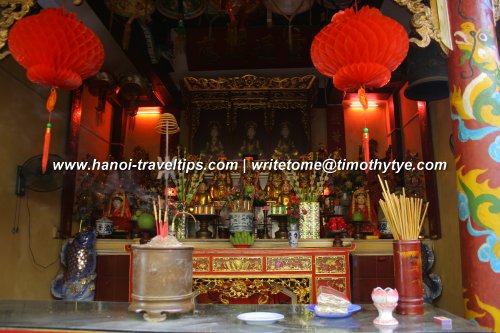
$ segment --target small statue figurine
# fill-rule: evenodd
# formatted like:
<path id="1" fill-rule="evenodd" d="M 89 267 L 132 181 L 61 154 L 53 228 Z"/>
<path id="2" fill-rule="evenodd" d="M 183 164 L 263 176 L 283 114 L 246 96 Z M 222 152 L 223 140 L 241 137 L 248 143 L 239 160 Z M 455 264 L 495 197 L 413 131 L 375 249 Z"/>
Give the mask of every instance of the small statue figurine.
<path id="1" fill-rule="evenodd" d="M 283 173 L 276 171 L 271 171 L 265 188 L 265 192 L 267 193 L 268 201 L 273 202 L 278 202 L 278 199 L 283 187 Z"/>
<path id="2" fill-rule="evenodd" d="M 201 182 L 198 187 L 198 189 L 197 193 L 193 199 L 194 204 L 197 205 L 204 206 L 210 204 L 212 201 L 212 199 L 207 191 L 207 186 L 205 182 Z"/>
<path id="3" fill-rule="evenodd" d="M 251 169 L 247 169 L 245 173 L 242 172 L 240 176 L 240 181 L 242 184 L 245 191 L 245 197 L 248 198 L 248 194 L 253 195 L 249 192 L 253 193 L 256 188 L 260 187 L 259 180 L 259 172 L 256 171 Z"/>
<path id="4" fill-rule="evenodd" d="M 289 180 L 285 180 L 283 183 L 282 190 L 279 196 L 278 201 L 279 205 L 283 206 L 287 206 L 287 205 L 291 198 L 292 194 L 291 190 L 293 189 Z"/>
<path id="5" fill-rule="evenodd" d="M 127 232 L 132 229 L 132 225 L 130 221 L 132 216 L 126 194 L 122 190 L 117 192 L 113 193 L 110 200 L 107 208 L 103 215 L 113 221 L 113 227 L 114 231 L 121 232 Z"/>
<path id="6" fill-rule="evenodd" d="M 363 226 L 362 231 L 373 232 L 377 230 L 377 221 L 376 223 L 377 216 L 370 203 L 370 197 L 368 191 L 363 188 L 360 188 L 353 192 L 350 212 L 349 216 L 352 221 L 361 221 L 368 222 Z"/>
<path id="7" fill-rule="evenodd" d="M 333 198 L 328 196 L 326 197 L 325 197 L 323 201 L 322 210 L 324 214 L 330 214 L 334 212 Z"/>
<path id="8" fill-rule="evenodd" d="M 261 147 L 260 142 L 256 136 L 257 132 L 257 124 L 251 121 L 246 124 L 246 136 L 238 154 L 239 157 L 252 156 L 257 158 L 261 158 L 263 154 L 263 151 Z"/>
<path id="9" fill-rule="evenodd" d="M 231 188 L 231 177 L 229 172 L 217 171 L 214 175 L 213 181 L 209 189 L 210 197 L 215 201 L 222 201 L 226 200 L 226 198 Z"/>

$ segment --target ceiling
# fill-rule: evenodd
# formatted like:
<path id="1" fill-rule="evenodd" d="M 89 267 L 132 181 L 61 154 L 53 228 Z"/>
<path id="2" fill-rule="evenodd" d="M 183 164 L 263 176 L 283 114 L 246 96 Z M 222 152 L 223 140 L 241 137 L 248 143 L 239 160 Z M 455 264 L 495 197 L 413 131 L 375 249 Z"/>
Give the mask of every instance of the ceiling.
<path id="1" fill-rule="evenodd" d="M 184 76 L 212 77 L 251 74 L 259 76 L 294 76 L 315 73 L 320 77 L 319 84 L 322 89 L 333 90 L 330 80 L 322 76 L 314 69 L 310 60 L 309 49 L 313 37 L 331 18 L 337 11 L 354 4 L 349 0 L 183 0 L 185 19 L 181 24 L 177 0 L 85 0 L 79 7 L 67 3 L 68 10 L 76 12 L 79 18 L 99 35 L 105 47 L 106 61 L 103 69 L 117 74 L 139 73 L 152 83 L 156 98 L 163 104 L 168 103 L 180 104 L 180 81 Z M 391 0 L 357 0 L 357 6 L 370 6 L 380 8 L 384 14 L 397 20 L 409 30 L 409 14 Z M 404 81 L 405 64 L 394 73 L 390 85 L 378 92 L 387 93 L 399 88 Z M 43 7 L 60 6 L 61 0 L 42 0 L 38 3 Z M 295 6 L 292 11 L 287 4 Z M 332 96 L 342 96 L 333 92 Z"/>

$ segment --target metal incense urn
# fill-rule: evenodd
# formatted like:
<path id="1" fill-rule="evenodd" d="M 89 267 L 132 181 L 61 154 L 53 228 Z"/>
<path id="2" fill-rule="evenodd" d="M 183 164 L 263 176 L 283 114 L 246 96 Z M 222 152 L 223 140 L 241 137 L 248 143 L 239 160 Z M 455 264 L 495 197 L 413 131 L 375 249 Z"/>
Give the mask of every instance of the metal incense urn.
<path id="1" fill-rule="evenodd" d="M 166 319 L 168 313 L 190 313 L 194 308 L 192 286 L 192 257 L 193 247 L 183 246 L 179 243 L 167 246 L 155 244 L 154 239 L 151 243 L 140 245 L 132 245 L 133 264 L 132 281 L 132 302 L 128 309 L 135 312 L 144 312 L 143 316 L 146 321 L 162 321 Z"/>

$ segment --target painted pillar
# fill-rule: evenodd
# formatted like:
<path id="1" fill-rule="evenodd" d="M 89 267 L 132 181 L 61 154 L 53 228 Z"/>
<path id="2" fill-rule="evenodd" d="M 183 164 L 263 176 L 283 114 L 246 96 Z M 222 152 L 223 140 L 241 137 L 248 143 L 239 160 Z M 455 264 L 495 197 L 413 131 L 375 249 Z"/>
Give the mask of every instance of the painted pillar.
<path id="1" fill-rule="evenodd" d="M 451 111 L 457 172 L 457 187 L 458 195 L 462 259 L 463 293 L 467 318 L 476 320 L 480 324 L 500 333 L 500 101 L 499 58 L 491 0 L 448 0 L 454 49 L 449 56 L 449 74 Z"/>

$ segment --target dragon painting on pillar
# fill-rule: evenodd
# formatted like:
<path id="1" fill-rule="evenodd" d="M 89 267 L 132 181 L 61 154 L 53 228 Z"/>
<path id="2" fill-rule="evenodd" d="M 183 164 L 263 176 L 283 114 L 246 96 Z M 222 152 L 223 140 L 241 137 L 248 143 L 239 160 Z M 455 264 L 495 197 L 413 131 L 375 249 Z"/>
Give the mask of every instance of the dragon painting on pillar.
<path id="1" fill-rule="evenodd" d="M 451 4 L 450 12 L 455 48 L 450 54 L 449 66 L 450 74 L 451 106 L 457 175 L 457 185 L 461 239 L 463 280 L 466 317 L 477 321 L 482 325 L 500 332 L 500 286 L 498 282 L 500 278 L 500 89 L 499 56 L 493 17 L 493 9 L 494 5 L 492 0 L 467 1 L 459 0 Z"/>

